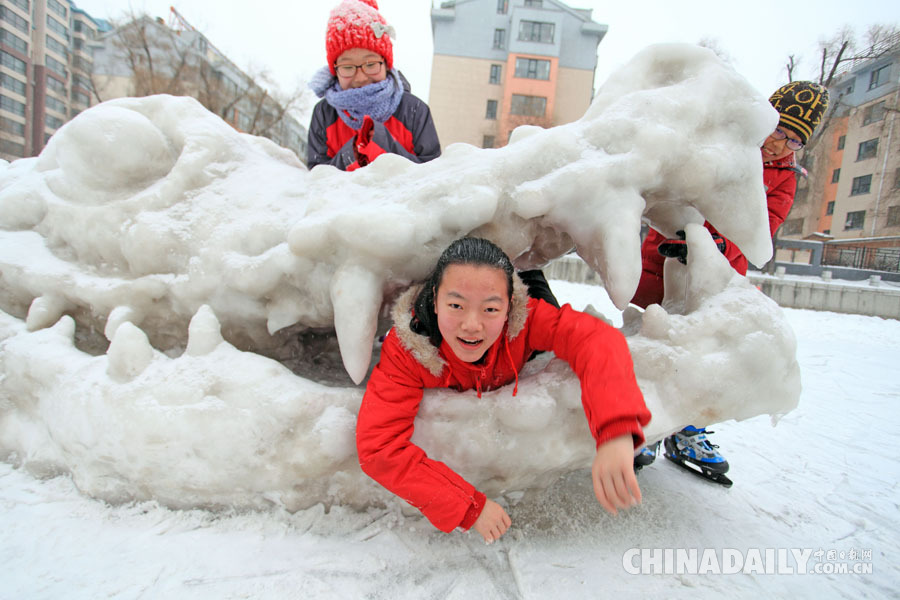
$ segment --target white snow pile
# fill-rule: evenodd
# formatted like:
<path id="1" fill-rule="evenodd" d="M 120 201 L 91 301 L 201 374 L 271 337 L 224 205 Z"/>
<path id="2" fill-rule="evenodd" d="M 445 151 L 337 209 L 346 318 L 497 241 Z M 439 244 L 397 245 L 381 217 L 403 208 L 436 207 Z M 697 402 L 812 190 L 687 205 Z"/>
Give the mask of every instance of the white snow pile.
<path id="1" fill-rule="evenodd" d="M 83 493 L 108 500 L 155 499 L 171 506 L 305 507 L 320 502 L 356 505 L 385 502 L 390 496 L 362 474 L 356 462 L 353 427 L 364 387 L 349 384 L 364 381 L 387 306 L 400 288 L 425 276 L 448 243 L 466 233 L 490 237 L 525 267 L 540 266 L 574 248 L 601 276 L 614 305 L 625 309 L 640 276 L 640 220 L 667 234 L 686 227 L 691 263 L 667 265 L 668 295 L 662 307 L 624 311 L 624 324 L 642 389 L 654 417 L 646 433 L 652 441 L 684 425 L 783 414 L 796 406 L 800 388 L 794 337 L 777 306 L 730 269 L 701 225 L 707 218 L 759 265 L 771 254 L 758 147 L 777 121 L 775 111 L 748 83 L 708 51 L 691 45 L 649 47 L 606 83 L 581 121 L 550 129 L 519 127 L 507 147 L 489 150 L 454 144 L 439 159 L 419 166 L 391 154 L 352 174 L 321 166 L 309 173 L 292 155 L 264 139 L 237 133 L 191 99 L 160 96 L 109 101 L 84 112 L 56 132 L 41 156 L 0 166 L 0 457 L 40 475 L 69 472 Z M 515 397 L 508 388 L 483 395 L 429 390 L 422 405 L 414 440 L 491 495 L 540 486 L 588 463 L 594 450 L 580 403 L 579 383 L 564 363 L 547 356 L 530 365 Z"/>

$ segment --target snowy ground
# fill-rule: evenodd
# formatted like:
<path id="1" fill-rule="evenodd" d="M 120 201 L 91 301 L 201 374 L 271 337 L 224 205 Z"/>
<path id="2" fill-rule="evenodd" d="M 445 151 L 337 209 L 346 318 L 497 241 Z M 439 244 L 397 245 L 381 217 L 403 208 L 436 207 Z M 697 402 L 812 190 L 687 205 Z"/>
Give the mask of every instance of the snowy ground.
<path id="1" fill-rule="evenodd" d="M 773 428 L 767 418 L 722 424 L 713 436 L 732 465 L 733 488 L 725 489 L 695 478 L 662 459 L 639 474 L 644 504 L 618 517 L 607 516 L 594 500 L 587 472 L 572 473 L 547 490 L 523 497 L 510 510 L 514 528 L 500 542 L 487 546 L 475 534 L 441 534 L 418 515 L 404 515 L 399 507 L 362 511 L 318 506 L 298 513 L 268 512 L 237 514 L 169 510 L 150 502 L 113 507 L 82 496 L 67 476 L 41 481 L 0 462 L 0 599 L 182 598 L 187 599 L 278 598 L 523 598 L 693 597 L 697 594 L 731 597 L 894 597 L 900 582 L 898 563 L 900 520 L 899 462 L 892 450 L 900 441 L 896 404 L 900 396 L 900 381 L 893 370 L 900 355 L 900 322 L 870 317 L 787 310 L 788 319 L 798 336 L 804 390 L 799 407 Z M 643 549 L 651 558 L 682 549 L 715 550 L 719 565 L 699 564 L 706 574 L 671 573 L 648 562 L 642 565 L 657 574 L 631 574 L 643 564 L 631 549 Z M 871 569 L 871 574 L 786 574 L 799 568 L 799 561 L 752 563 L 753 557 L 788 553 L 805 552 L 807 570 Z M 597 300 L 599 288 L 554 280 L 556 295 L 578 307 Z M 736 554 L 750 573 L 722 574 L 728 552 Z"/>

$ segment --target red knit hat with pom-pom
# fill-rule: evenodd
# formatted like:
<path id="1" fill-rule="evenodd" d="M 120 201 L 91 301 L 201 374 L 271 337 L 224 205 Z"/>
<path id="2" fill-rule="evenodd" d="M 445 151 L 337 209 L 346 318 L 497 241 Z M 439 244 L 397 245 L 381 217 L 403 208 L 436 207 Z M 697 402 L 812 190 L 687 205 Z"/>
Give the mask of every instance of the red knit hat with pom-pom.
<path id="1" fill-rule="evenodd" d="M 371 50 L 384 58 L 387 71 L 392 68 L 393 56 L 391 36 L 395 33 L 379 12 L 376 0 L 345 0 L 331 11 L 326 30 L 326 49 L 328 65 L 332 73 L 335 74 L 334 64 L 337 58 L 345 51 L 354 48 L 363 48 Z"/>

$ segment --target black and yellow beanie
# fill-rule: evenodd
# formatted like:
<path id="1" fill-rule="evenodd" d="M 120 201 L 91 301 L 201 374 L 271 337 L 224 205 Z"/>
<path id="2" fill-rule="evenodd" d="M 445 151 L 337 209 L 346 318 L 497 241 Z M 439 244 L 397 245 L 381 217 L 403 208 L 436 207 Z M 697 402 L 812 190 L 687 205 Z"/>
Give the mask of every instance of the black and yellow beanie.
<path id="1" fill-rule="evenodd" d="M 781 87 L 772 94 L 769 101 L 779 114 L 779 126 L 789 129 L 799 135 L 802 142 L 807 143 L 813 131 L 820 122 L 828 106 L 829 95 L 827 89 L 821 85 L 810 81 L 795 81 Z"/>

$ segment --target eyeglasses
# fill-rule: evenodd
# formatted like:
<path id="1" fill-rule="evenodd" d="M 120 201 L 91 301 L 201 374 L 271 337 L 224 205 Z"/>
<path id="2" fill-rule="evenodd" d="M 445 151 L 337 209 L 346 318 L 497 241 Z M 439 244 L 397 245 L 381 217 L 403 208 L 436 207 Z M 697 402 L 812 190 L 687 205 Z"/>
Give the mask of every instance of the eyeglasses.
<path id="1" fill-rule="evenodd" d="M 787 148 L 794 151 L 798 151 L 804 147 L 804 143 L 794 138 L 788 137 L 788 133 L 780 128 L 776 128 L 771 137 L 777 140 L 787 139 L 786 144 Z"/>
<path id="2" fill-rule="evenodd" d="M 341 65 L 335 65 L 335 70 L 339 76 L 349 78 L 355 76 L 357 72 L 357 69 L 361 69 L 363 73 L 370 76 L 379 74 L 384 61 L 373 61 L 371 62 L 367 62 L 360 65 L 345 64 Z"/>

